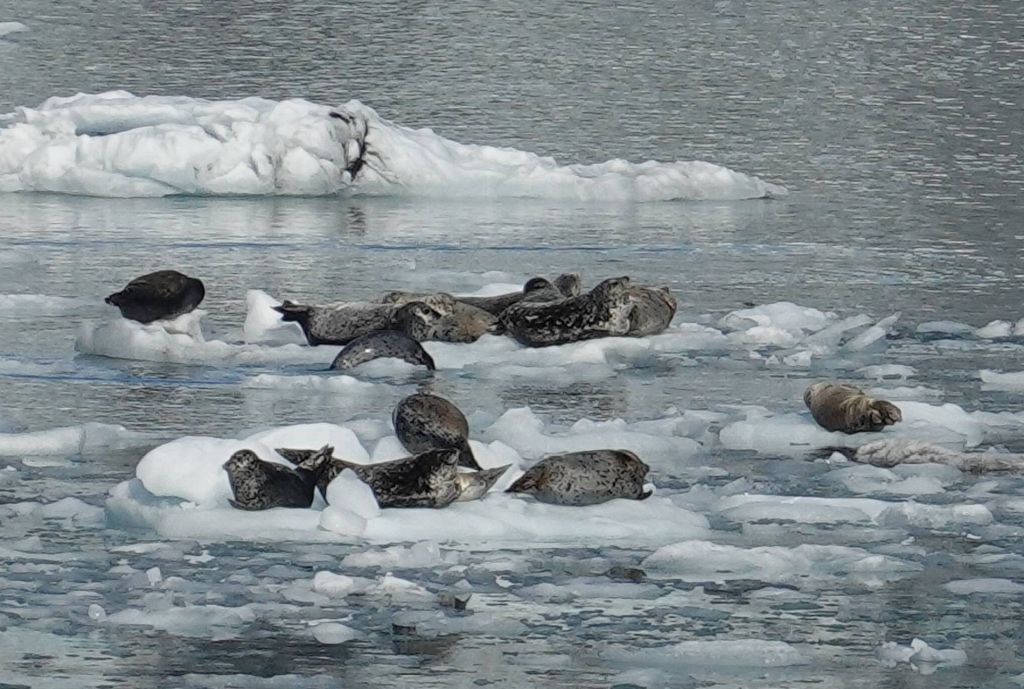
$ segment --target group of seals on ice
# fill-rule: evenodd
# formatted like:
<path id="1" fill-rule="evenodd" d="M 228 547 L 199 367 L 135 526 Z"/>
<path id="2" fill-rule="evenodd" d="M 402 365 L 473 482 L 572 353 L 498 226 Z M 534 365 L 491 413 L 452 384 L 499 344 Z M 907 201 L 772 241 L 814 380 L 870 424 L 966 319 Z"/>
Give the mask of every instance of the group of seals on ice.
<path id="1" fill-rule="evenodd" d="M 315 449 L 280 448 L 275 451 L 294 466 L 261 460 L 251 450 L 239 450 L 224 465 L 233 492 L 232 507 L 254 511 L 276 507 L 310 507 L 317 488 L 326 501 L 330 482 L 347 469 L 369 486 L 380 507 L 445 507 L 456 501 L 476 500 L 484 496 L 511 465 L 482 470 L 468 444 L 468 421 L 455 405 L 440 396 L 418 393 L 401 400 L 392 414 L 397 436 L 411 456 L 367 465 L 334 457 L 330 445 Z M 644 499 L 652 493 L 644 490 L 644 480 L 650 468 L 633 453 L 625 450 L 598 450 L 554 455 L 543 458 L 508 488 L 507 492 L 532 494 L 538 501 L 561 505 L 592 505 L 616 498 Z"/>
<path id="2" fill-rule="evenodd" d="M 550 280 L 541 276 L 529 279 L 519 291 L 488 297 L 454 296 L 446 292 L 424 293 L 390 291 L 376 301 L 342 302 L 318 305 L 286 301 L 275 307 L 284 322 L 298 322 L 309 345 L 346 345 L 331 367 L 345 370 L 368 360 L 371 354 L 390 356 L 430 368 L 429 355 L 415 344 L 426 341 L 472 343 L 486 333 L 507 334 L 526 346 L 539 347 L 609 336 L 646 336 L 664 331 L 674 316 L 678 305 L 668 288 L 633 285 L 628 276 L 607 279 L 583 293 L 579 274 L 567 273 Z"/>

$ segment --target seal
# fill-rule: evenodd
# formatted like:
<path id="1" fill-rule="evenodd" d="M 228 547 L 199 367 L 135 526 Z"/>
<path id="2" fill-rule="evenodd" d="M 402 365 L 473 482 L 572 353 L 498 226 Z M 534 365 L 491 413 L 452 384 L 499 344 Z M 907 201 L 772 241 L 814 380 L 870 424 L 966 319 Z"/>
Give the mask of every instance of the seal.
<path id="1" fill-rule="evenodd" d="M 297 322 L 302 329 L 309 345 L 345 345 L 358 337 L 375 331 L 389 329 L 396 309 L 395 305 L 386 305 L 363 302 L 340 302 L 324 305 L 304 305 L 285 300 L 282 304 L 272 308 L 282 314 L 282 320 L 286 322 Z"/>
<path id="2" fill-rule="evenodd" d="M 582 288 L 582 281 L 579 273 L 566 273 L 558 275 L 554 281 L 554 285 L 564 297 L 574 297 L 580 295 Z"/>
<path id="3" fill-rule="evenodd" d="M 841 431 L 849 434 L 868 431 L 879 431 L 902 420 L 901 410 L 895 405 L 887 401 L 871 398 L 857 387 L 830 382 L 818 382 L 809 386 L 804 393 L 804 401 L 816 422 L 828 431 Z"/>
<path id="4" fill-rule="evenodd" d="M 474 457 L 468 441 L 469 427 L 466 417 L 453 403 L 441 397 L 424 393 L 416 393 L 401 400 L 394 409 L 392 418 L 396 433 L 403 446 L 411 453 L 418 453 L 437 448 L 453 448 L 459 451 L 459 465 L 474 469 L 482 469 Z"/>
<path id="5" fill-rule="evenodd" d="M 667 286 L 656 287 L 632 286 L 629 289 L 629 299 L 632 306 L 629 315 L 629 326 L 628 335 L 638 337 L 658 334 L 664 331 L 670 324 L 677 310 L 677 301 Z"/>
<path id="6" fill-rule="evenodd" d="M 533 347 L 555 345 L 602 337 L 628 334 L 631 306 L 629 292 L 629 278 L 624 276 L 605 280 L 585 294 L 548 303 L 536 303 L 520 302 L 504 310 L 499 320 L 505 331 L 522 344 Z"/>
<path id="7" fill-rule="evenodd" d="M 314 346 L 323 344 L 344 345 L 362 335 L 381 330 L 400 329 L 395 322 L 402 305 L 367 302 L 339 302 L 323 305 L 304 305 L 285 300 L 281 305 L 272 307 L 281 314 L 284 322 L 297 322 L 303 330 L 308 343 Z M 438 314 L 436 319 L 453 311 L 455 302 L 449 295 L 434 295 L 421 301 Z"/>
<path id="8" fill-rule="evenodd" d="M 193 311 L 205 298 L 205 288 L 202 281 L 174 270 L 161 270 L 138 277 L 129 282 L 121 291 L 112 294 L 105 298 L 105 303 L 117 306 L 124 318 L 147 324 L 157 320 L 168 320 Z"/>
<path id="9" fill-rule="evenodd" d="M 650 496 L 652 492 L 644 490 L 644 480 L 650 468 L 636 454 L 625 450 L 594 450 L 548 456 L 540 460 L 508 488 L 506 492 L 531 494 L 540 502 L 559 505 L 582 506 L 602 503 L 612 499 L 619 498 L 643 500 Z"/>
<path id="10" fill-rule="evenodd" d="M 333 447 L 325 446 L 318 450 L 306 454 L 294 468 L 262 460 L 251 450 L 236 451 L 223 466 L 228 475 L 234 498 L 230 503 L 233 507 L 244 510 L 262 510 L 277 507 L 309 508 L 312 503 L 317 482 L 333 452 Z"/>
<path id="11" fill-rule="evenodd" d="M 328 484 L 346 469 L 350 469 L 363 481 L 373 488 L 374 482 L 378 480 L 376 467 L 385 467 L 389 472 L 394 469 L 389 466 L 401 462 L 408 462 L 416 457 L 409 457 L 398 460 L 373 464 L 359 464 L 332 457 L 327 460 L 317 479 L 317 487 L 325 498 Z M 484 496 L 511 466 L 510 464 L 491 469 L 476 471 L 458 472 L 455 479 L 459 490 L 456 501 L 469 501 L 478 499 Z M 292 463 L 298 465 L 307 462 L 317 454 L 318 450 L 279 448 L 275 451 Z M 387 505 L 381 504 L 378 496 L 378 502 L 382 507 Z"/>
<path id="12" fill-rule="evenodd" d="M 462 492 L 458 473 L 459 450 L 452 448 L 432 450 L 396 460 L 366 465 L 355 464 L 334 459 L 324 472 L 322 477 L 327 480 L 322 490 L 326 499 L 326 485 L 344 470 L 351 470 L 370 487 L 380 507 L 419 507 L 442 508 L 457 500 Z"/>
<path id="13" fill-rule="evenodd" d="M 380 330 L 360 336 L 348 343 L 337 355 L 331 365 L 331 370 L 347 370 L 369 361 L 380 358 L 397 358 L 414 365 L 422 365 L 432 372 L 436 367 L 433 359 L 424 349 L 420 343 L 403 332 L 392 330 Z"/>

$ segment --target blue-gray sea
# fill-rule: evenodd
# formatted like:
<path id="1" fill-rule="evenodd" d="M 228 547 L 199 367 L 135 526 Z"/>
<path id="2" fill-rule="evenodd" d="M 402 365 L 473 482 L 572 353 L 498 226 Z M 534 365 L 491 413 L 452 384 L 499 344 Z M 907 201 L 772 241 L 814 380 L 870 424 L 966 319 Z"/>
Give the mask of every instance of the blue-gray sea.
<path id="1" fill-rule="evenodd" d="M 874 386 L 860 367 L 885 363 L 914 367 L 905 386 L 934 406 L 949 403 L 969 412 L 1019 412 L 1022 389 L 984 385 L 979 371 L 1024 371 L 1024 341 L 1011 328 L 1021 317 L 1024 168 L 1024 6 L 1016 2 L 777 2 L 636 0 L 625 4 L 509 2 L 168 2 L 0 0 L 0 21 L 22 21 L 29 30 L 0 38 L 0 113 L 58 96 L 114 90 L 215 99 L 296 97 L 333 105 L 357 98 L 394 123 L 427 128 L 456 141 L 518 148 L 573 162 L 705 160 L 788 187 L 786 198 L 729 202 L 601 203 L 339 197 L 115 199 L 26 193 L 0 195 L 0 432 L 22 434 L 90 423 L 118 424 L 149 439 L 132 447 L 89 447 L 34 455 L 1 438 L 0 477 L 0 687 L 1018 687 L 1024 684 L 1024 483 L 1012 474 L 927 473 L 932 491 L 860 489 L 820 456 L 730 449 L 717 441 L 714 420 L 684 467 L 651 473 L 669 495 L 747 484 L 751 493 L 984 507 L 966 522 L 908 518 L 864 523 L 707 513 L 716 541 L 746 549 L 783 547 L 778 559 L 757 559 L 742 576 L 651 576 L 623 585 L 621 567 L 640 568 L 653 549 L 594 541 L 533 549 L 439 543 L 448 560 L 399 558 L 397 566 L 341 567 L 344 556 L 383 549 L 373 544 L 175 540 L 42 506 L 72 497 L 99 508 L 150 447 L 187 434 L 238 438 L 260 428 L 315 421 L 387 420 L 395 401 L 417 384 L 392 381 L 382 394 L 318 394 L 244 386 L 258 373 L 316 374 L 316 367 L 232 364 L 187 365 L 85 355 L 74 350 L 80 322 L 106 313 L 101 300 L 137 274 L 172 266 L 205 279 L 207 324 L 226 333 L 242 325 L 247 288 L 320 300 L 366 298 L 394 288 L 463 290 L 573 270 L 589 285 L 614 274 L 670 286 L 679 299 L 678 322 L 712 325 L 731 310 L 784 301 L 846 316 L 901 314 L 883 343 L 853 357 L 827 356 L 807 366 L 779 364 L 765 348 L 744 347 L 664 357 L 583 380 L 439 371 L 433 388 L 483 419 L 526 405 L 556 431 L 581 420 L 638 422 L 663 417 L 668 409 L 728 412 L 736 405 L 759 405 L 777 415 L 804 411 L 800 394 L 809 382 L 828 376 Z M 392 597 L 328 599 L 294 593 L 320 569 L 374 579 L 388 570 L 437 594 L 465 579 L 479 607 L 467 614 Z M 801 564 L 801 544 L 845 546 L 913 563 L 914 571 L 881 583 Z M 201 623 L 117 625 L 88 612 L 95 603 L 106 613 L 198 605 L 242 606 L 256 617 L 222 620 L 206 634 Z M 909 646 L 918 637 L 934 648 L 966 652 L 961 663 L 888 662 L 882 644 Z M 322 644 L 308 634 L 311 622 L 343 619 L 359 634 L 344 644 Z M 799 660 L 753 645 L 755 661 L 720 656 L 728 641 L 787 643 Z M 995 338 L 917 326 L 943 320 L 979 328 L 997 319 L 1011 324 Z M 998 439 L 970 449 L 1023 450 L 1024 425 L 1007 422 Z M 2 301 L 17 293 L 74 299 L 40 311 Z M 440 610 L 442 622 L 420 629 L 400 623 L 408 608 Z"/>

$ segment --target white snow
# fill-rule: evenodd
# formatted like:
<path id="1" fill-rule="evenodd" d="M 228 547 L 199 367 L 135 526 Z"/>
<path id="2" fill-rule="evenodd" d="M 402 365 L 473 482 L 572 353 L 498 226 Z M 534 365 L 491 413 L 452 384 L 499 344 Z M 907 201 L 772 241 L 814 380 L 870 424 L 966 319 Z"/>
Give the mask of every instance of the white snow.
<path id="1" fill-rule="evenodd" d="M 685 199 L 744 199 L 786 195 L 785 188 L 707 162 L 631 163 L 617 159 L 598 164 L 560 166 L 554 159 L 510 148 L 459 144 L 426 129 L 412 130 L 382 119 L 374 110 L 354 100 L 335 108 L 298 99 L 275 101 L 255 97 L 226 101 L 164 96 L 137 97 L 123 90 L 50 98 L 37 108 L 21 107 L 7 117 L 8 125 L 0 131 L 0 191 L 46 191 L 103 196 L 160 196 L 172 194 L 234 195 L 327 195 L 341 192 L 380 195 L 494 198 L 536 198 L 597 201 L 661 201 Z M 363 140 L 371 156 L 354 179 L 347 169 L 357 161 Z M 332 111 L 341 113 L 347 120 L 328 117 Z"/>

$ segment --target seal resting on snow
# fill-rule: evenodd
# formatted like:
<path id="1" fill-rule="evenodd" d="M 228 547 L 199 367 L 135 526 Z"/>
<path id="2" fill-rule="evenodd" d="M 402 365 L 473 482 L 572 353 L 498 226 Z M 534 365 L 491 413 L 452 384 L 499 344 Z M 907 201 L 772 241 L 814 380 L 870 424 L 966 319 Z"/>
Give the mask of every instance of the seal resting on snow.
<path id="1" fill-rule="evenodd" d="M 868 431 L 879 431 L 902 420 L 901 410 L 895 405 L 887 401 L 871 398 L 857 387 L 829 382 L 818 382 L 809 386 L 804 393 L 804 401 L 816 422 L 828 431 L 841 431 L 849 434 Z"/>
<path id="2" fill-rule="evenodd" d="M 617 498 L 644 500 L 652 494 L 644 489 L 644 483 L 649 467 L 634 453 L 624 450 L 593 450 L 554 455 L 543 458 L 508 488 L 506 492 L 531 494 L 540 502 L 560 505 L 581 506 L 596 504 Z"/>
<path id="3" fill-rule="evenodd" d="M 402 332 L 395 330 L 380 330 L 360 336 L 348 343 L 338 354 L 332 363 L 330 368 L 334 370 L 347 370 L 369 361 L 380 358 L 397 358 L 414 365 L 422 365 L 431 371 L 435 371 L 435 363 L 419 342 Z"/>
<path id="4" fill-rule="evenodd" d="M 657 334 L 663 332 L 670 324 L 677 310 L 677 301 L 667 286 L 656 287 L 632 286 L 629 290 L 629 299 L 632 306 L 629 315 L 629 326 L 628 335 L 638 337 Z"/>
<path id="5" fill-rule="evenodd" d="M 522 344 L 535 347 L 561 344 L 607 336 L 626 335 L 630 328 L 629 318 L 631 307 L 629 292 L 629 278 L 625 276 L 605 280 L 585 294 L 548 303 L 530 303 L 522 301 L 505 310 L 499 320 L 505 331 Z"/>
<path id="6" fill-rule="evenodd" d="M 161 270 L 138 277 L 129 282 L 121 291 L 112 294 L 105 298 L 105 303 L 117 306 L 124 318 L 147 324 L 157 320 L 172 319 L 192 311 L 201 303 L 205 296 L 205 288 L 202 281 L 174 270 Z"/>
<path id="7" fill-rule="evenodd" d="M 236 508 L 246 510 L 262 510 L 277 507 L 307 508 L 311 506 L 317 481 L 333 452 L 333 447 L 326 446 L 303 457 L 294 469 L 283 465 L 262 460 L 251 450 L 236 451 L 223 466 L 228 475 L 234 498 L 229 503 Z"/>
<path id="8" fill-rule="evenodd" d="M 402 444 L 409 452 L 419 453 L 438 448 L 453 448 L 459 451 L 459 465 L 475 469 L 481 468 L 474 457 L 468 441 L 469 427 L 466 417 L 453 403 L 441 397 L 424 393 L 417 393 L 402 399 L 395 407 L 392 418 L 396 434 Z"/>
<path id="9" fill-rule="evenodd" d="M 346 469 L 352 470 L 358 478 L 369 485 L 381 507 L 411 507 L 415 506 L 442 507 L 450 503 L 439 504 L 438 497 L 443 496 L 447 501 L 447 488 L 423 494 L 415 493 L 408 487 L 415 476 L 426 476 L 440 487 L 450 478 L 447 472 L 447 462 L 437 462 L 437 454 L 424 458 L 425 452 L 410 457 L 372 464 L 359 464 L 332 457 L 328 459 L 317 479 L 317 486 L 326 500 L 328 484 Z M 458 491 L 454 501 L 471 501 L 483 497 L 511 465 L 506 465 L 492 469 L 456 473 L 454 479 Z M 320 451 L 314 450 L 292 449 L 280 448 L 277 452 L 294 464 L 303 464 Z M 440 452 L 455 452 L 452 448 Z M 424 504 L 410 504 L 420 500 Z"/>

